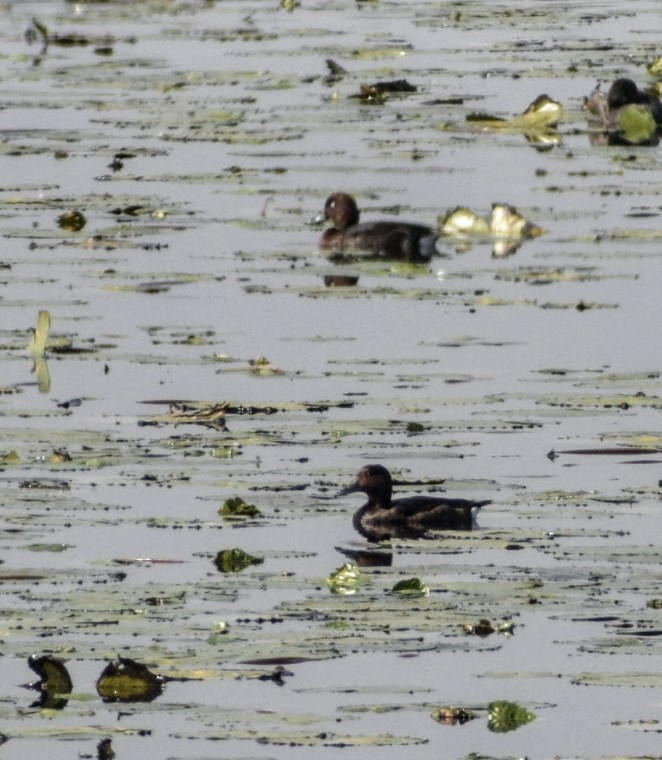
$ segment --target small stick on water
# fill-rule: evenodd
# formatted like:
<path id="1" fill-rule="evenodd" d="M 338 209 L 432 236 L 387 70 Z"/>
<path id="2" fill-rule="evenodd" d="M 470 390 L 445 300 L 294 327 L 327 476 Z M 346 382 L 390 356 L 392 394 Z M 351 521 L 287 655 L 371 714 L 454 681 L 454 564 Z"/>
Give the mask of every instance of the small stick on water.
<path id="1" fill-rule="evenodd" d="M 273 197 L 270 196 L 265 199 L 260 215 L 262 218 L 266 218 L 267 212 L 268 207 L 269 203 L 273 201 Z"/>

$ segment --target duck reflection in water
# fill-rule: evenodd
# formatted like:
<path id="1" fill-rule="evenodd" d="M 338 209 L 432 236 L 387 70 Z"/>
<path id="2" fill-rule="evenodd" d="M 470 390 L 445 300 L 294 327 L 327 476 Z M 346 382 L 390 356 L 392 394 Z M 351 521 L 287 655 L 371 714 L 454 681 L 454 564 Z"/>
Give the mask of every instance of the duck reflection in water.
<path id="1" fill-rule="evenodd" d="M 354 483 L 341 490 L 337 495 L 340 496 L 360 491 L 367 495 L 368 501 L 353 515 L 353 525 L 360 534 L 369 540 L 375 542 L 392 538 L 419 538 L 430 530 L 471 530 L 475 525 L 475 515 L 480 508 L 490 503 L 490 500 L 477 501 L 458 498 L 424 496 L 420 495 L 402 498 L 392 499 L 393 482 L 389 471 L 381 465 L 371 464 L 361 468 Z"/>

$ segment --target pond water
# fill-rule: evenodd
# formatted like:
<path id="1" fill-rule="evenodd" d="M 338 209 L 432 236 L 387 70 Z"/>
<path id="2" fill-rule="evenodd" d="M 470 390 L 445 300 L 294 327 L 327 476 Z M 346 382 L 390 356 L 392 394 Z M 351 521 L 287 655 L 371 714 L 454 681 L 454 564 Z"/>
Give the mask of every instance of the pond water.
<path id="1" fill-rule="evenodd" d="M 0 335 L 4 356 L 0 398 L 2 642 L 0 708 L 3 758 L 96 756 L 98 741 L 109 736 L 118 758 L 304 757 L 401 758 L 658 756 L 662 706 L 660 492 L 662 453 L 662 336 L 656 321 L 662 250 L 660 148 L 600 145 L 589 131 L 581 100 L 597 85 L 624 75 L 651 85 L 645 65 L 660 54 L 660 3 L 535 2 L 223 1 L 65 2 L 47 0 L 0 5 L 2 107 L 0 111 Z M 431 223 L 459 205 L 486 217 L 495 201 L 509 204 L 545 231 L 507 256 L 493 256 L 492 241 L 441 239 L 431 263 L 331 262 L 317 251 L 320 228 L 310 224 L 331 191 L 354 193 L 365 215 Z M 325 580 L 352 552 L 369 548 L 350 522 L 361 497 L 330 498 L 367 462 L 386 464 L 405 490 L 492 500 L 474 530 L 392 542 L 391 565 L 361 568 L 362 583 L 353 595 L 331 595 Z M 94 686 L 106 663 L 120 654 L 174 680 L 153 703 L 103 703 Z M 466 121 L 475 112 L 511 119 L 543 92 L 564 106 L 563 119 L 551 135 L 483 129 Z M 38 708 L 27 657 L 49 653 L 66 661 L 74 691 L 63 709 Z M 488 730 L 487 705 L 495 699 L 516 702 L 535 714 L 536 720 L 506 734 Z M 225 428 L 173 415 L 170 402 L 228 403 Z M 372 105 L 357 98 L 362 84 L 404 78 L 418 89 Z M 238 573 L 220 574 L 213 561 L 218 552 L 235 546 L 264 561 Z M 43 361 L 27 353 L 30 332 L 44 309 L 51 315 L 50 339 Z M 217 511 L 233 495 L 256 505 L 263 516 L 243 523 L 224 520 Z M 475 710 L 477 718 L 463 725 L 441 725 L 430 714 L 442 705 Z M 462 628 L 482 620 L 514 622 L 514 635 L 470 636 Z M 429 586 L 429 596 L 400 599 L 389 592 L 396 582 L 413 576 Z M 57 218 L 75 209 L 86 216 L 81 230 L 61 228 Z M 325 287 L 329 273 L 358 276 L 354 287 Z M 265 679 L 279 662 L 290 672 L 281 685 Z M 330 81 L 327 59 L 347 70 Z"/>

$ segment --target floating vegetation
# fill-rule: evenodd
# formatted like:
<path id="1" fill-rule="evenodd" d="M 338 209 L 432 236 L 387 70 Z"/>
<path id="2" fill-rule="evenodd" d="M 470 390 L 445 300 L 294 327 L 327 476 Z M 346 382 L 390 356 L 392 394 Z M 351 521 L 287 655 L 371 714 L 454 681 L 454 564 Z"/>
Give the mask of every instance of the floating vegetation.
<path id="1" fill-rule="evenodd" d="M 530 722 L 535 720 L 535 714 L 519 705 L 512 702 L 502 700 L 498 700 L 489 703 L 488 708 L 488 729 L 493 732 L 498 733 L 503 733 L 513 731 Z"/>
<path id="2" fill-rule="evenodd" d="M 620 109 L 618 116 L 618 129 L 620 137 L 629 144 L 636 145 L 650 144 L 655 141 L 657 130 L 657 124 L 649 110 L 643 106 L 634 104 L 629 104 Z"/>
<path id="3" fill-rule="evenodd" d="M 145 665 L 128 658 L 119 657 L 117 661 L 108 663 L 98 680 L 96 686 L 99 696 L 106 702 L 150 702 L 159 696 L 163 691 L 164 681 L 162 677 L 152 673 Z"/>
<path id="4" fill-rule="evenodd" d="M 655 76 L 662 76 L 662 56 L 658 56 L 646 65 L 646 69 L 650 75 Z"/>
<path id="5" fill-rule="evenodd" d="M 57 219 L 57 223 L 60 228 L 67 231 L 79 232 L 86 226 L 87 220 L 83 213 L 77 210 L 72 210 L 62 213 Z"/>
<path id="6" fill-rule="evenodd" d="M 226 500 L 219 509 L 219 513 L 223 518 L 230 519 L 237 519 L 239 520 L 261 516 L 261 513 L 257 507 L 244 501 L 241 497 L 233 497 Z"/>
<path id="7" fill-rule="evenodd" d="M 467 116 L 467 122 L 472 126 L 481 130 L 491 131 L 514 132 L 521 133 L 529 137 L 534 144 L 539 141 L 543 144 L 552 145 L 561 141 L 555 129 L 563 117 L 563 106 L 543 93 L 530 103 L 523 113 L 510 119 L 506 119 L 482 113 L 473 113 Z"/>
<path id="8" fill-rule="evenodd" d="M 256 557 L 238 548 L 220 550 L 214 559 L 214 563 L 219 572 L 226 574 L 229 573 L 238 573 L 247 568 L 253 565 L 258 565 L 264 563 L 264 558 Z"/>
<path id="9" fill-rule="evenodd" d="M 373 105 L 381 105 L 385 103 L 391 94 L 398 94 L 416 92 L 417 88 L 406 80 L 401 79 L 391 81 L 379 82 L 368 84 L 360 84 L 360 94 L 349 96 L 358 99 L 364 104 Z"/>
<path id="10" fill-rule="evenodd" d="M 514 623 L 511 621 L 506 621 L 494 624 L 488 619 L 482 619 L 476 624 L 467 623 L 463 624 L 463 629 L 466 634 L 481 637 L 486 637 L 494 633 L 499 633 L 503 634 L 507 637 L 513 635 L 514 631 Z"/>
<path id="11" fill-rule="evenodd" d="M 216 403 L 198 402 L 171 402 L 167 414 L 153 416 L 147 421 L 143 421 L 142 424 L 164 424 L 168 423 L 176 425 L 187 424 L 199 425 L 220 431 L 226 431 L 226 411 L 229 405 L 227 402 Z"/>
<path id="12" fill-rule="evenodd" d="M 37 325 L 35 329 L 30 329 L 30 341 L 28 346 L 28 350 L 35 359 L 43 356 L 45 352 L 48 340 L 51 320 L 49 311 L 45 310 L 40 310 L 38 316 Z"/>
<path id="13" fill-rule="evenodd" d="M 396 582 L 391 589 L 391 593 L 403 597 L 408 597 L 429 596 L 430 590 L 426 584 L 418 578 L 411 578 Z"/>
<path id="14" fill-rule="evenodd" d="M 355 595 L 362 582 L 362 577 L 357 565 L 351 562 L 345 563 L 326 578 L 325 582 L 332 594 L 341 595 Z"/>
<path id="15" fill-rule="evenodd" d="M 268 358 L 264 356 L 261 356 L 249 361 L 250 372 L 255 375 L 258 375 L 264 377 L 280 375 L 284 374 L 283 370 L 273 366 Z"/>
<path id="16" fill-rule="evenodd" d="M 517 251 L 523 241 L 543 234 L 543 230 L 525 219 L 513 206 L 503 203 L 493 203 L 490 219 L 484 219 L 465 207 L 458 207 L 438 219 L 438 226 L 441 234 L 453 238 L 458 250 L 468 250 L 476 239 L 485 238 L 492 240 L 493 248 L 492 252 L 495 257 L 509 255 Z"/>
<path id="17" fill-rule="evenodd" d="M 97 760 L 112 760 L 116 757 L 116 753 L 112 750 L 112 740 L 109 738 L 105 738 L 101 740 L 97 746 Z"/>
<path id="18" fill-rule="evenodd" d="M 477 716 L 475 712 L 461 708 L 448 706 L 444 706 L 435 709 L 432 713 L 432 718 L 436 721 L 444 725 L 463 725 L 468 722 L 475 719 Z"/>
<path id="19" fill-rule="evenodd" d="M 37 656 L 33 655 L 28 658 L 28 665 L 40 678 L 39 682 L 30 684 L 30 687 L 41 692 L 40 698 L 34 706 L 42 708 L 60 710 L 66 706 L 73 688 L 72 680 L 66 667 L 62 661 L 49 655 Z"/>

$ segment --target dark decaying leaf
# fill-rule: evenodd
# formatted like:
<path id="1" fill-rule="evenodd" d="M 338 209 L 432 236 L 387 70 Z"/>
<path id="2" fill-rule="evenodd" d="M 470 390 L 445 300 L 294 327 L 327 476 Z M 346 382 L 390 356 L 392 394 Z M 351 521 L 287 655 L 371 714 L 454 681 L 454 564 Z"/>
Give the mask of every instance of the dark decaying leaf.
<path id="1" fill-rule="evenodd" d="M 443 706 L 434 710 L 431 715 L 434 720 L 444 725 L 462 725 L 471 720 L 476 719 L 476 714 L 469 710 L 448 706 Z"/>
<path id="2" fill-rule="evenodd" d="M 117 661 L 109 662 L 97 681 L 96 687 L 99 695 L 105 702 L 151 702 L 163 692 L 164 679 L 150 671 L 146 666 L 131 659 L 119 657 Z"/>
<path id="3" fill-rule="evenodd" d="M 71 694 L 73 687 L 71 678 L 63 662 L 58 659 L 48 655 L 40 656 L 33 655 L 28 658 L 28 665 L 40 678 L 39 682 L 31 683 L 30 687 L 41 692 L 39 700 L 31 706 L 54 709 L 63 709 L 68 701 L 67 697 Z"/>
<path id="4" fill-rule="evenodd" d="M 57 218 L 57 223 L 60 228 L 67 231 L 73 231 L 77 232 L 83 229 L 87 222 L 86 217 L 79 211 L 74 209 L 63 213 Z"/>
<path id="5" fill-rule="evenodd" d="M 112 760 L 116 757 L 116 753 L 112 749 L 111 738 L 106 738 L 101 740 L 97 746 L 97 760 Z"/>

